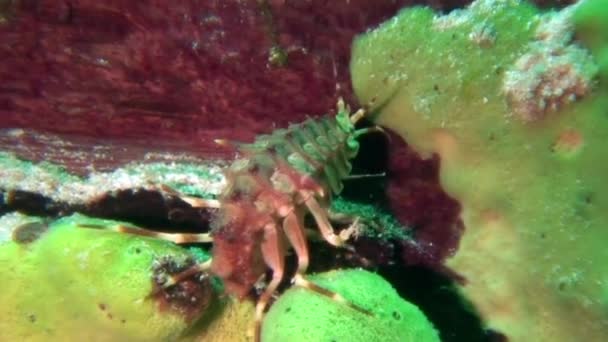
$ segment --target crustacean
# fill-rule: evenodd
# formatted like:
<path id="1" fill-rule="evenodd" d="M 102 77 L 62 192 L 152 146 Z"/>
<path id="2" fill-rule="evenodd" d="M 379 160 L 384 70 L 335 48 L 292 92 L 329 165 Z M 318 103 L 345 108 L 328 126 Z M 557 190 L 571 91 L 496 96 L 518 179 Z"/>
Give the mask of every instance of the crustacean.
<path id="1" fill-rule="evenodd" d="M 228 293 L 244 297 L 269 268 L 272 272 L 272 278 L 259 298 L 255 310 L 255 340 L 259 342 L 262 320 L 267 306 L 285 275 L 285 254 L 288 247 L 293 248 L 297 257 L 297 270 L 292 280 L 295 285 L 304 287 L 329 297 L 362 312 L 366 311 L 350 303 L 339 295 L 316 285 L 305 278 L 310 258 L 304 223 L 305 215 L 311 214 L 322 237 L 326 242 L 336 247 L 346 247 L 346 243 L 358 228 L 356 220 L 348 227 L 339 232 L 334 231 L 330 219 L 329 207 L 332 195 L 340 193 L 343 187 L 342 181 L 350 176 L 351 160 L 357 155 L 359 147 L 358 137 L 369 132 L 382 130 L 378 127 L 354 128 L 367 112 L 361 109 L 351 115 L 343 101 L 339 99 L 336 116 L 307 120 L 256 138 L 253 143 L 233 143 L 219 139 L 218 143 L 233 147 L 238 156 L 225 172 L 227 186 L 215 201 L 177 195 L 194 207 L 217 208 L 210 233 L 198 234 L 162 233 L 121 226 L 116 231 L 144 235 L 168 240 L 178 243 L 213 243 L 212 259 L 204 263 L 198 264 L 167 278 L 164 287 L 170 287 L 199 272 L 210 272 L 223 280 Z"/>

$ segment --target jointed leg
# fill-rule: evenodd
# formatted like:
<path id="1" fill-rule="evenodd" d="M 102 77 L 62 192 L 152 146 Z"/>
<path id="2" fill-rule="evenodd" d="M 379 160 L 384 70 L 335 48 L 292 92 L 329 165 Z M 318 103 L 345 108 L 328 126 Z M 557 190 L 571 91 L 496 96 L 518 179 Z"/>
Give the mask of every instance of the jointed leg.
<path id="1" fill-rule="evenodd" d="M 163 288 L 168 288 L 183 281 L 184 280 L 198 273 L 202 272 L 206 272 L 210 269 L 211 265 L 212 259 L 207 260 L 207 261 L 193 265 L 182 271 L 174 275 L 170 275 L 165 283 L 161 284 Z"/>
<path id="2" fill-rule="evenodd" d="M 351 303 L 339 294 L 321 287 L 304 278 L 304 274 L 308 266 L 309 259 L 309 255 L 305 237 L 301 218 L 299 218 L 297 214 L 293 212 L 285 218 L 283 225 L 284 232 L 295 251 L 298 258 L 298 268 L 293 280 L 294 284 L 315 292 L 348 306 L 353 309 L 366 314 L 371 314 L 370 312 Z"/>
<path id="3" fill-rule="evenodd" d="M 304 274 L 308 268 L 309 262 L 309 256 L 306 237 L 303 228 L 303 223 L 300 215 L 294 212 L 293 212 L 284 218 L 283 225 L 283 230 L 295 252 L 298 259 L 298 264 L 297 273 Z"/>
<path id="4" fill-rule="evenodd" d="M 333 246 L 339 247 L 343 247 L 345 243 L 355 232 L 355 228 L 353 225 L 338 235 L 336 235 L 325 211 L 321 207 L 315 198 L 308 194 L 300 192 L 301 196 L 303 197 L 304 203 L 313 216 L 324 239 Z"/>
<path id="5" fill-rule="evenodd" d="M 187 203 L 194 208 L 219 208 L 221 203 L 217 200 L 211 199 L 205 199 L 192 196 L 188 196 L 183 194 L 176 190 L 166 185 L 161 185 L 160 188 L 163 192 L 178 198 Z"/>
<path id="6" fill-rule="evenodd" d="M 256 305 L 255 314 L 255 342 L 260 342 L 261 336 L 261 325 L 267 305 L 282 280 L 284 273 L 284 248 L 282 244 L 276 224 L 270 223 L 264 227 L 264 239 L 261 245 L 262 254 L 265 262 L 272 271 L 272 279 L 262 295 L 260 297 Z"/>
<path id="7" fill-rule="evenodd" d="M 352 303 L 346 299 L 338 293 L 331 291 L 319 286 L 312 282 L 304 278 L 302 274 L 297 273 L 293 279 L 294 284 L 320 294 L 342 304 L 346 305 L 351 308 L 357 311 L 367 315 L 372 315 L 371 312 L 356 305 Z"/>
<path id="8" fill-rule="evenodd" d="M 81 224 L 78 226 L 85 228 L 103 229 L 123 233 L 156 238 L 173 242 L 177 244 L 190 243 L 208 243 L 213 241 L 213 240 L 209 233 L 200 233 L 196 234 L 190 233 L 167 233 L 155 231 L 122 225 L 109 226 L 93 224 Z M 160 190 L 171 195 L 179 198 L 195 208 L 219 208 L 219 201 L 215 200 L 205 199 L 195 197 L 185 196 L 173 189 L 165 185 L 161 185 Z"/>
<path id="9" fill-rule="evenodd" d="M 107 226 L 91 224 L 79 224 L 79 227 L 86 228 L 102 229 L 122 233 L 156 238 L 173 242 L 177 244 L 190 243 L 208 243 L 213 241 L 213 239 L 209 233 L 168 233 L 153 231 L 150 230 L 122 225 Z"/>
<path id="10" fill-rule="evenodd" d="M 165 233 L 152 231 L 135 227 L 131 227 L 122 225 L 108 226 L 89 224 L 81 224 L 78 226 L 84 228 L 103 229 L 123 233 L 157 238 L 173 242 L 177 244 L 186 243 L 205 243 L 214 241 L 208 233 L 195 234 L 181 233 Z M 194 265 L 179 273 L 169 276 L 167 280 L 163 285 L 162 288 L 168 288 L 199 272 L 205 272 L 209 270 L 211 263 L 211 258 L 208 261 Z"/>

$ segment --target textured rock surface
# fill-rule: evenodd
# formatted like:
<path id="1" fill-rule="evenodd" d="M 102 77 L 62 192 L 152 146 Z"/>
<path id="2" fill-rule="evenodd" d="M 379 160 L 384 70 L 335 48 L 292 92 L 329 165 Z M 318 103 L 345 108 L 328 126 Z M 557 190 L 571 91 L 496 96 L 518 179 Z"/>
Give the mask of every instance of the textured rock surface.
<path id="1" fill-rule="evenodd" d="M 50 162 L 75 175 L 90 179 L 105 171 L 107 176 L 121 176 L 94 189 L 97 193 L 114 190 L 119 180 L 121 189 L 138 184 L 117 174 L 129 163 L 200 163 L 232 158 L 231 152 L 214 144 L 216 138 L 250 141 L 255 136 L 303 119 L 331 113 L 339 95 L 354 105 L 348 70 L 352 37 L 395 14 L 400 7 L 410 4 L 409 0 L 360 0 L 329 2 L 324 0 L 302 2 L 270 1 L 174 1 L 169 5 L 161 1 L 137 2 L 117 0 L 103 2 L 84 0 L 66 2 L 42 1 L 1 1 L 0 37 L 7 43 L 0 47 L 0 140 L 0 150 L 13 153 L 24 160 Z M 407 210 L 397 211 L 401 225 L 416 227 L 421 243 L 399 246 L 409 263 L 439 267 L 444 258 L 456 249 L 462 227 L 457 218 L 459 206 L 438 187 L 437 161 L 422 161 L 405 144 L 391 143 L 391 163 L 386 166 L 385 154 L 368 148 L 353 171 L 360 174 L 388 172 L 388 202 L 403 203 Z M 8 176 L 0 190 L 9 191 L 20 187 L 25 182 Z M 466 2 L 434 0 L 428 3 L 438 8 L 451 9 Z M 39 189 L 47 193 L 56 189 L 77 189 L 81 181 Z M 360 196 L 366 202 L 386 203 L 383 186 L 373 198 Z M 119 205 L 100 207 L 98 212 L 113 218 Z M 144 204 L 139 209 L 142 215 L 158 216 L 157 200 L 146 213 Z M 64 192 L 70 199 L 88 197 L 92 191 Z M 206 193 L 207 189 L 195 189 L 196 174 L 188 189 L 192 193 Z M 350 181 L 345 187 L 358 188 L 363 181 Z M 132 196 L 134 202 L 146 203 L 149 199 Z M 170 174 L 181 177 L 189 175 L 168 170 Z"/>
<path id="2" fill-rule="evenodd" d="M 608 134 L 606 63 L 605 1 L 585 1 L 577 8 L 544 13 L 519 0 L 476 1 L 468 9 L 441 16 L 426 8 L 409 9 L 355 42 L 351 68 L 354 88 L 362 103 L 376 96 L 381 101 L 393 96 L 375 121 L 396 131 L 418 152 L 428 156 L 435 152 L 441 156 L 440 180 L 445 189 L 463 205 L 462 218 L 466 226 L 460 250 L 446 263 L 468 280 L 462 290 L 492 328 L 496 328 L 513 341 L 541 340 L 545 341 L 602 340 L 608 332 L 607 301 L 608 277 L 604 263 L 607 257 L 608 191 L 605 138 Z M 532 87 L 519 99 L 529 99 L 543 108 L 542 115 L 521 116 L 522 108 L 512 101 L 508 87 L 512 74 L 530 54 L 546 60 L 515 77 L 526 77 Z M 567 100 L 545 107 L 551 100 L 567 96 Z M 569 86 L 584 81 L 586 90 Z"/>
<path id="3" fill-rule="evenodd" d="M 57 140 L 84 146 L 72 152 L 86 152 L 102 139 L 114 154 L 128 147 L 130 152 L 120 158 L 93 152 L 85 159 L 89 166 L 108 167 L 140 157 L 145 149 L 176 151 L 208 156 L 227 156 L 227 150 L 219 150 L 212 140 L 218 138 L 250 140 L 254 135 L 304 119 L 308 115 L 321 115 L 334 108 L 337 96 L 342 95 L 352 100 L 348 74 L 348 62 L 352 36 L 391 16 L 408 1 L 376 1 L 373 5 L 366 1 L 335 2 L 317 1 L 298 3 L 279 1 L 205 1 L 179 0 L 169 4 L 162 1 L 135 2 L 120 0 L 105 2 L 86 0 L 63 2 L 42 0 L 6 2 L 0 33 L 5 44 L 0 47 L 0 75 L 3 81 L 0 90 L 0 127 L 21 129 L 1 134 L 4 148 L 17 150 L 28 159 L 48 159 L 54 155 L 41 156 L 34 147 L 41 144 L 60 149 Z M 67 154 L 72 149 L 56 154 L 64 166 L 87 166 Z M 15 139 L 31 149 L 10 145 Z M 41 138 L 33 133 L 46 134 Z M 335 90 L 338 83 L 342 90 Z"/>

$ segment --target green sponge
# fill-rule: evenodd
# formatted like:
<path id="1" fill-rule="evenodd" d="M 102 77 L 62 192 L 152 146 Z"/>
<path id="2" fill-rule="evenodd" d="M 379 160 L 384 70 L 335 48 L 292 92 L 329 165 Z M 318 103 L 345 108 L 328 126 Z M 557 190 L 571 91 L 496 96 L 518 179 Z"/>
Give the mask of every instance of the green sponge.
<path id="1" fill-rule="evenodd" d="M 262 331 L 262 342 L 277 342 L 282 341 L 301 342 L 370 342 L 375 341 L 392 342 L 423 342 L 440 341 L 437 332 L 421 311 L 414 305 L 401 298 L 388 282 L 376 274 L 364 270 L 353 269 L 333 271 L 312 276 L 308 279 L 320 286 L 340 294 L 352 303 L 373 313 L 369 315 L 356 310 L 346 305 L 307 289 L 295 286 L 288 290 L 273 304 L 264 321 Z"/>
<path id="2" fill-rule="evenodd" d="M 0 217 L 0 276 L 2 280 L 2 290 L 0 294 L 0 341 L 165 341 L 178 339 L 204 311 L 211 296 L 211 291 L 201 292 L 203 297 L 191 298 L 197 302 L 186 305 L 167 295 L 163 297 L 151 296 L 156 269 L 171 262 L 176 268 L 188 261 L 193 262 L 193 256 L 184 249 L 168 242 L 110 231 L 102 228 L 121 223 L 114 221 L 89 218 L 81 215 L 73 215 L 49 224 L 42 219 L 18 214 L 8 214 Z M 102 229 L 80 228 L 84 225 L 98 227 Z"/>
<path id="3" fill-rule="evenodd" d="M 587 45 L 593 53 L 600 67 L 600 76 L 608 80 L 608 0 L 587 0 L 579 3 L 574 16 L 574 22 L 576 26 L 577 37 Z"/>
<path id="4" fill-rule="evenodd" d="M 437 154 L 441 158 L 440 179 L 442 188 L 462 205 L 461 219 L 466 227 L 457 252 L 446 261 L 448 267 L 469 281 L 461 290 L 488 326 L 515 341 L 606 341 L 608 314 L 608 273 L 606 269 L 608 232 L 608 164 L 606 160 L 608 128 L 608 0 L 586 0 L 558 11 L 537 9 L 525 1 L 497 0 L 475 0 L 469 7 L 442 15 L 427 8 L 404 9 L 399 15 L 356 39 L 351 60 L 353 87 L 361 103 L 375 102 L 383 105 L 372 121 L 399 134 L 411 148 L 425 157 Z"/>

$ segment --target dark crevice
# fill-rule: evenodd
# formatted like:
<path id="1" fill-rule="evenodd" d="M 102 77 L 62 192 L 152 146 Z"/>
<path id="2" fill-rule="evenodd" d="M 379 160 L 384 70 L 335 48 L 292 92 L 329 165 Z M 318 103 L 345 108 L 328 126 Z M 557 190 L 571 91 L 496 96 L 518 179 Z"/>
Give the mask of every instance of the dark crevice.
<path id="1" fill-rule="evenodd" d="M 71 204 L 54 200 L 39 194 L 30 192 L 15 190 L 8 191 L 0 190 L 0 214 L 12 212 L 19 212 L 27 215 L 51 218 L 57 218 L 78 212 L 89 216 L 129 222 L 147 229 L 171 232 L 204 232 L 208 230 L 211 211 L 194 209 L 180 199 L 173 197 L 164 198 L 159 192 L 143 190 L 125 190 L 103 196 L 98 199 L 86 204 Z"/>

